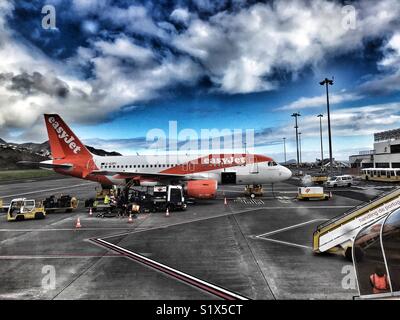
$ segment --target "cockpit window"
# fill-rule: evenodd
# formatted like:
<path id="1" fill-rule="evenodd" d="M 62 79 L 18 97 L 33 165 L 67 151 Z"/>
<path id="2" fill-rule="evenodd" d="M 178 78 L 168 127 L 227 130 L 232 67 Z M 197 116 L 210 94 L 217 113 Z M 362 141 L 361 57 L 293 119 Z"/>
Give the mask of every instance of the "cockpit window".
<path id="1" fill-rule="evenodd" d="M 274 161 L 270 161 L 272 162 L 268 162 L 268 166 L 277 166 L 277 163 Z"/>

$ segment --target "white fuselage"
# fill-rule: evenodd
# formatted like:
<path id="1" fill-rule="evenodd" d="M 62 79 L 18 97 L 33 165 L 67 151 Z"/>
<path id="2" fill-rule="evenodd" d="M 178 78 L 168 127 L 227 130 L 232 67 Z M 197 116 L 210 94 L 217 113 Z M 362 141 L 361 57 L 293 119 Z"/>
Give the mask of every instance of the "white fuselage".
<path id="1" fill-rule="evenodd" d="M 185 155 L 174 156 L 154 155 L 151 156 L 139 155 L 137 156 L 108 156 L 104 157 L 98 156 L 93 157 L 94 164 L 99 170 L 103 170 L 109 172 L 106 176 L 113 184 L 124 184 L 127 180 L 120 176 L 122 172 L 130 173 L 149 173 L 158 174 L 167 173 L 185 175 L 179 180 L 206 179 L 211 179 L 215 180 L 220 184 L 226 184 L 249 185 L 280 182 L 289 179 L 292 174 L 289 169 L 276 163 L 271 158 L 270 161 L 262 161 L 254 163 L 248 163 L 244 160 L 231 163 L 229 157 L 221 160 L 221 164 L 212 162 L 200 165 L 191 163 L 199 158 L 197 156 Z M 226 183 L 222 177 L 224 172 L 229 173 L 234 173 L 235 177 L 234 181 Z M 108 174 L 114 171 L 116 175 Z"/>

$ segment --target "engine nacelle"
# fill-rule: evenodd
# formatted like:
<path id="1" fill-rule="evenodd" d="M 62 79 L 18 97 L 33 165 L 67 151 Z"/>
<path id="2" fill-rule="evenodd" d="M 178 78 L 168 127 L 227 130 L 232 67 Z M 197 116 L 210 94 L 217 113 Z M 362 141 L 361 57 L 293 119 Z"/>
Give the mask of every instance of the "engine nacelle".
<path id="1" fill-rule="evenodd" d="M 216 197 L 218 184 L 216 180 L 191 180 L 189 181 L 188 181 L 185 187 L 186 192 L 189 197 L 191 197 L 199 199 L 212 199 Z"/>

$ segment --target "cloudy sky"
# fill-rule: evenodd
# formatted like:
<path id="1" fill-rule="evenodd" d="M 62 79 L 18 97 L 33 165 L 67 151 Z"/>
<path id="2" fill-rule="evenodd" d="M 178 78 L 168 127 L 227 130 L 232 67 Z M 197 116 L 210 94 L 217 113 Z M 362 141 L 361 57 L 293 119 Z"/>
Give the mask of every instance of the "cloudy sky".
<path id="1" fill-rule="evenodd" d="M 400 127 L 400 0 L 327 1 L 323 0 L 270 1 L 262 2 L 238 0 L 162 0 L 158 1 L 112 0 L 2 0 L 0 4 L 0 137 L 8 141 L 23 142 L 30 141 L 41 142 L 46 139 L 42 113 L 60 113 L 86 143 L 131 155 L 148 147 L 144 140 L 149 130 L 156 128 L 167 130 L 171 121 L 177 121 L 179 131 L 188 127 L 200 133 L 200 129 L 255 129 L 256 151 L 274 156 L 280 162 L 283 158 L 282 138 L 287 137 L 288 158 L 295 158 L 295 135 L 291 113 L 300 111 L 299 125 L 302 136 L 303 160 L 313 160 L 319 156 L 319 113 L 326 113 L 324 89 L 319 83 L 325 77 L 334 78 L 331 94 L 331 110 L 334 157 L 347 160 L 348 155 L 372 148 L 373 132 Z M 43 5 L 53 5 L 56 10 L 55 28 L 42 28 Z M 327 149 L 326 115 L 323 121 L 325 152 Z"/>

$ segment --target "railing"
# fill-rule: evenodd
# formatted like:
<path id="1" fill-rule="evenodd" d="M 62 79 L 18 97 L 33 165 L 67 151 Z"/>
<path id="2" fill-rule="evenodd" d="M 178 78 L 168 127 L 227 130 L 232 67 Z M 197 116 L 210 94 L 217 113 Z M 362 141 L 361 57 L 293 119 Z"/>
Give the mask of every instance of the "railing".
<path id="1" fill-rule="evenodd" d="M 396 189 L 385 192 L 369 201 L 369 202 L 355 207 L 346 212 L 331 219 L 317 226 L 316 232 L 317 231 L 319 231 L 327 226 L 332 224 L 335 223 L 343 218 L 344 218 L 359 210 L 368 206 L 372 203 L 378 201 L 387 196 L 393 193 L 398 192 L 400 191 L 400 188 L 396 188 Z"/>

